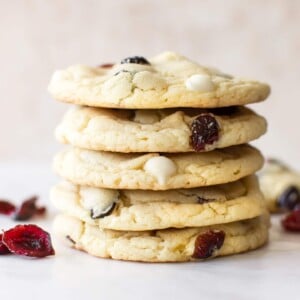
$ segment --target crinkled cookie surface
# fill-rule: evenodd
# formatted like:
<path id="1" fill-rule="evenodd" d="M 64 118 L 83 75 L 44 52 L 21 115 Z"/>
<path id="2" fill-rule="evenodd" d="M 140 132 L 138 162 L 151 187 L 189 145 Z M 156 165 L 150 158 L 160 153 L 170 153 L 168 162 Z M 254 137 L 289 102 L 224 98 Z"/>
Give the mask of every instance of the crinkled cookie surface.
<path id="1" fill-rule="evenodd" d="M 120 110 L 84 107 L 78 107 L 67 112 L 63 120 L 56 130 L 56 137 L 60 142 L 86 149 L 119 152 L 190 152 L 195 150 L 191 142 L 192 130 L 195 122 L 200 122 L 203 116 L 208 115 L 218 124 L 218 137 L 216 141 L 211 144 L 204 145 L 202 151 L 210 151 L 217 148 L 223 148 L 234 145 L 243 144 L 255 139 L 265 133 L 267 126 L 265 119 L 255 113 L 251 110 L 243 107 L 234 107 L 220 110 L 186 109 L 142 110 Z M 194 135 L 201 135 L 201 133 L 194 132 Z M 196 136 L 195 139 L 200 137 Z"/>
<path id="2" fill-rule="evenodd" d="M 76 104 L 98 107 L 151 109 L 156 108 L 185 107 L 198 107 L 207 108 L 240 105 L 262 101 L 270 94 L 270 88 L 267 84 L 256 81 L 233 77 L 215 69 L 201 66 L 181 55 L 171 52 L 165 52 L 151 59 L 147 59 L 148 63 L 125 63 L 131 60 L 128 60 L 109 66 L 90 67 L 82 65 L 76 65 L 63 70 L 56 71 L 53 75 L 48 90 L 55 99 Z"/>

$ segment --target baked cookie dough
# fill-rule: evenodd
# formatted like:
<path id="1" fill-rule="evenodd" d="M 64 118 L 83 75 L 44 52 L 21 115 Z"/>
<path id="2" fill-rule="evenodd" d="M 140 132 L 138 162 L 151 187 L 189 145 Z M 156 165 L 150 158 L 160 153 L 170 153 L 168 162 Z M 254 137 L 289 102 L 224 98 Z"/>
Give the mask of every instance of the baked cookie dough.
<path id="1" fill-rule="evenodd" d="M 72 247 L 87 252 L 92 255 L 105 258 L 111 258 L 121 260 L 139 261 L 148 262 L 173 262 L 190 261 L 234 254 L 243 252 L 258 248 L 267 242 L 268 238 L 268 230 L 269 224 L 268 217 L 263 216 L 248 220 L 225 224 L 203 227 L 180 229 L 169 229 L 137 232 L 131 231 L 119 231 L 100 229 L 96 226 L 89 225 L 73 217 L 65 215 L 60 215 L 55 219 L 54 226 L 54 232 L 64 240 Z"/>
<path id="2" fill-rule="evenodd" d="M 252 218 L 261 215 L 265 210 L 265 205 L 263 197 L 259 189 L 257 180 L 255 176 L 250 176 L 238 181 L 216 186 L 188 189 L 161 191 L 123 190 L 113 190 L 74 185 L 68 182 L 63 182 L 54 187 L 51 191 L 50 197 L 56 208 L 64 213 L 77 218 L 92 225 L 107 229 L 137 231 L 169 228 L 200 227 L 210 225 L 226 223 Z"/>
<path id="3" fill-rule="evenodd" d="M 263 163 L 263 158 L 258 150 L 248 145 L 239 145 L 203 153 L 169 154 L 150 153 L 146 154 L 125 154 L 105 152 L 99 152 L 77 148 L 71 148 L 57 154 L 54 160 L 54 169 L 60 176 L 76 184 L 115 189 L 168 190 L 169 189 L 188 188 L 206 186 L 230 182 L 237 180 L 253 173 L 262 167 Z"/>
<path id="4" fill-rule="evenodd" d="M 300 173 L 296 172 L 280 161 L 273 159 L 268 159 L 264 167 L 259 174 L 259 178 L 260 186 L 266 200 L 267 205 L 268 209 L 272 212 L 278 212 L 286 210 L 292 210 L 294 205 L 300 204 Z"/>
<path id="5" fill-rule="evenodd" d="M 183 107 L 198 107 L 207 108 L 240 105 L 262 101 L 269 95 L 270 89 L 266 83 L 234 77 L 212 68 L 202 66 L 178 54 L 171 52 L 165 52 L 149 60 L 139 57 L 131 57 L 113 65 L 104 65 L 97 67 L 90 67 L 82 65 L 76 65 L 63 70 L 56 71 L 53 75 L 48 90 L 55 99 L 76 104 L 96 107 L 149 109 L 158 108 Z"/>
<path id="6" fill-rule="evenodd" d="M 191 141 L 192 131 L 195 136 L 196 144 L 202 143 L 202 149 L 199 151 L 210 151 L 217 148 L 223 148 L 234 145 L 243 144 L 248 142 L 257 138 L 266 132 L 267 125 L 264 118 L 256 114 L 252 110 L 242 107 L 229 107 L 225 109 L 213 109 L 209 110 L 199 109 L 175 109 L 153 110 L 121 110 L 84 107 L 79 107 L 68 111 L 61 123 L 56 129 L 56 137 L 60 142 L 73 145 L 84 149 L 118 152 L 187 152 L 199 150 Z M 218 125 L 216 141 L 205 143 L 205 135 L 209 134 L 210 127 L 214 121 Z M 201 121 L 201 130 L 193 131 L 193 128 Z M 204 122 L 202 118 L 208 115 L 212 118 L 209 122 Z"/>

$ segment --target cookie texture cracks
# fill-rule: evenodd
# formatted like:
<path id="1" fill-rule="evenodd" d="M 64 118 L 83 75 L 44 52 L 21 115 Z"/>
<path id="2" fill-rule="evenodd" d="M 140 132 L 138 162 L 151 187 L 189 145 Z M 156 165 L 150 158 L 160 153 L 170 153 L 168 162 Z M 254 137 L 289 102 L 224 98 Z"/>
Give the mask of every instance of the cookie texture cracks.
<path id="1" fill-rule="evenodd" d="M 233 222 L 256 217 L 262 214 L 265 210 L 265 201 L 259 189 L 255 176 L 250 176 L 234 182 L 221 185 L 199 188 L 162 191 L 122 190 L 113 190 L 75 185 L 68 182 L 62 182 L 51 189 L 50 197 L 52 202 L 58 210 L 66 214 L 77 218 L 89 224 L 102 228 L 118 230 L 129 230 L 138 231 L 171 228 L 198 227 Z M 107 196 L 118 191 L 118 203 L 115 197 Z M 115 207 L 104 215 L 103 211 L 112 207 Z"/>
<path id="2" fill-rule="evenodd" d="M 139 232 L 135 231 L 120 231 L 99 229 L 98 227 L 89 225 L 73 217 L 62 215 L 57 217 L 54 223 L 54 231 L 69 245 L 73 247 L 87 252 L 94 256 L 124 260 L 151 262 L 168 262 L 191 261 L 202 259 L 234 254 L 243 252 L 258 248 L 267 242 L 269 225 L 268 218 L 264 216 L 244 221 L 213 226 L 178 229 L 171 229 Z"/>
<path id="3" fill-rule="evenodd" d="M 147 108 L 194 107 L 200 107 L 205 108 L 247 104 L 262 101 L 268 96 L 270 89 L 268 85 L 261 82 L 229 76 L 220 71 L 200 65 L 178 54 L 171 52 L 165 52 L 155 57 L 148 59 L 141 57 L 135 57 L 127 58 L 119 64 L 115 64 L 111 68 L 103 67 L 91 67 L 80 65 L 72 66 L 64 70 L 56 71 L 53 75 L 49 85 L 49 91 L 53 97 L 59 100 L 76 104 L 98 107 L 123 108 L 136 108 L 140 109 Z"/>
<path id="4" fill-rule="evenodd" d="M 231 182 L 251 174 L 261 168 L 263 163 L 263 158 L 259 151 L 252 147 L 247 145 L 229 147 L 221 150 L 216 150 L 204 153 L 168 154 L 160 155 L 159 153 L 137 154 L 124 154 L 85 150 L 78 148 L 74 148 L 68 149 L 58 154 L 54 160 L 54 168 L 60 176 L 76 184 L 115 189 L 168 190 L 169 189 L 199 187 Z M 163 173 L 159 171 L 159 162 L 164 163 Z"/>
<path id="5" fill-rule="evenodd" d="M 56 138 L 63 143 L 87 149 L 117 152 L 190 152 L 195 151 L 194 147 L 199 151 L 209 151 L 234 145 L 243 144 L 255 139 L 265 133 L 267 126 L 265 119 L 247 108 L 237 107 L 218 110 L 190 109 L 136 110 L 123 110 L 82 107 L 78 107 L 69 110 L 55 131 Z"/>

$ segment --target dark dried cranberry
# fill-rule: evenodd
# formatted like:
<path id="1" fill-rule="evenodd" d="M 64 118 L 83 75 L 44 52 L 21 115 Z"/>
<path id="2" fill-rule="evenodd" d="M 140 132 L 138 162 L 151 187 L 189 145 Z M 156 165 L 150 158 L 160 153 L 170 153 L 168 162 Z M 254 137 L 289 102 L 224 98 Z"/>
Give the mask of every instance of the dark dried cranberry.
<path id="1" fill-rule="evenodd" d="M 197 236 L 195 243 L 194 253 L 193 253 L 192 257 L 198 259 L 203 259 L 208 258 L 212 256 L 214 251 L 221 248 L 224 242 L 225 238 L 225 233 L 222 231 L 216 231 L 210 230 L 206 232 Z"/>
<path id="2" fill-rule="evenodd" d="M 15 212 L 16 208 L 13 204 L 6 200 L 0 200 L 0 214 L 10 215 L 11 214 L 14 212 Z"/>
<path id="3" fill-rule="evenodd" d="M 300 204 L 300 192 L 298 188 L 294 186 L 289 186 L 278 198 L 278 205 L 282 208 L 289 210 L 293 210 L 296 205 L 299 204 Z"/>
<path id="4" fill-rule="evenodd" d="M 137 64 L 146 65 L 150 65 L 150 62 L 149 64 L 148 60 L 141 56 L 131 56 L 133 57 L 128 57 L 123 59 L 120 63 L 123 64 Z"/>
<path id="5" fill-rule="evenodd" d="M 282 221 L 282 225 L 286 230 L 291 231 L 299 231 L 300 233 L 300 210 L 296 210 L 294 211 L 293 211 L 286 216 L 285 217 Z"/>
<path id="6" fill-rule="evenodd" d="M 3 233 L 2 241 L 12 253 L 19 255 L 27 256 L 32 257 L 44 257 L 55 254 L 51 241 L 50 234 L 45 231 L 39 227 L 35 225 L 17 225 L 17 226 Z"/>
<path id="7" fill-rule="evenodd" d="M 107 63 L 99 65 L 100 68 L 111 68 L 115 65 L 112 63 Z"/>
<path id="8" fill-rule="evenodd" d="M 15 215 L 15 220 L 20 221 L 24 221 L 28 220 L 37 214 L 38 215 L 44 214 L 46 212 L 46 208 L 44 207 L 37 207 L 36 203 L 38 199 L 38 197 L 36 196 L 34 196 L 23 202 L 18 210 Z"/>
<path id="9" fill-rule="evenodd" d="M 3 234 L 0 234 L 0 255 L 9 254 L 11 253 L 4 243 L 2 242 Z"/>
<path id="10" fill-rule="evenodd" d="M 212 144 L 219 139 L 219 130 L 220 128 L 218 123 L 214 116 L 212 114 L 204 113 L 203 113 L 193 120 L 192 124 L 191 125 L 191 135 L 190 142 L 195 151 L 201 151 L 205 149 L 206 145 L 210 145 Z"/>

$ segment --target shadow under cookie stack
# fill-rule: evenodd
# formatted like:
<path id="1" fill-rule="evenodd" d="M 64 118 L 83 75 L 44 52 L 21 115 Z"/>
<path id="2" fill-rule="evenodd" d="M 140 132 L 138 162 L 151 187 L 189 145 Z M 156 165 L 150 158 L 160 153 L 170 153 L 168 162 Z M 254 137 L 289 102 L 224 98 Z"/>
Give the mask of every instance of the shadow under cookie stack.
<path id="1" fill-rule="evenodd" d="M 263 158 L 259 151 L 246 144 L 266 133 L 266 120 L 243 105 L 264 100 L 270 94 L 268 85 L 254 81 L 240 79 L 211 68 L 203 67 L 178 54 L 167 52 L 148 60 L 143 57 L 127 57 L 117 64 L 106 64 L 95 68 L 79 65 L 55 72 L 50 83 L 49 90 L 55 99 L 77 105 L 68 112 L 56 130 L 58 141 L 72 145 L 54 158 L 54 169 L 64 180 L 52 189 L 51 198 L 55 205 L 62 213 L 54 221 L 54 231 L 71 246 L 99 257 L 146 262 L 174 262 L 204 259 L 249 251 L 265 244 L 268 238 L 269 221 L 264 201 L 254 173 L 263 166 Z"/>

